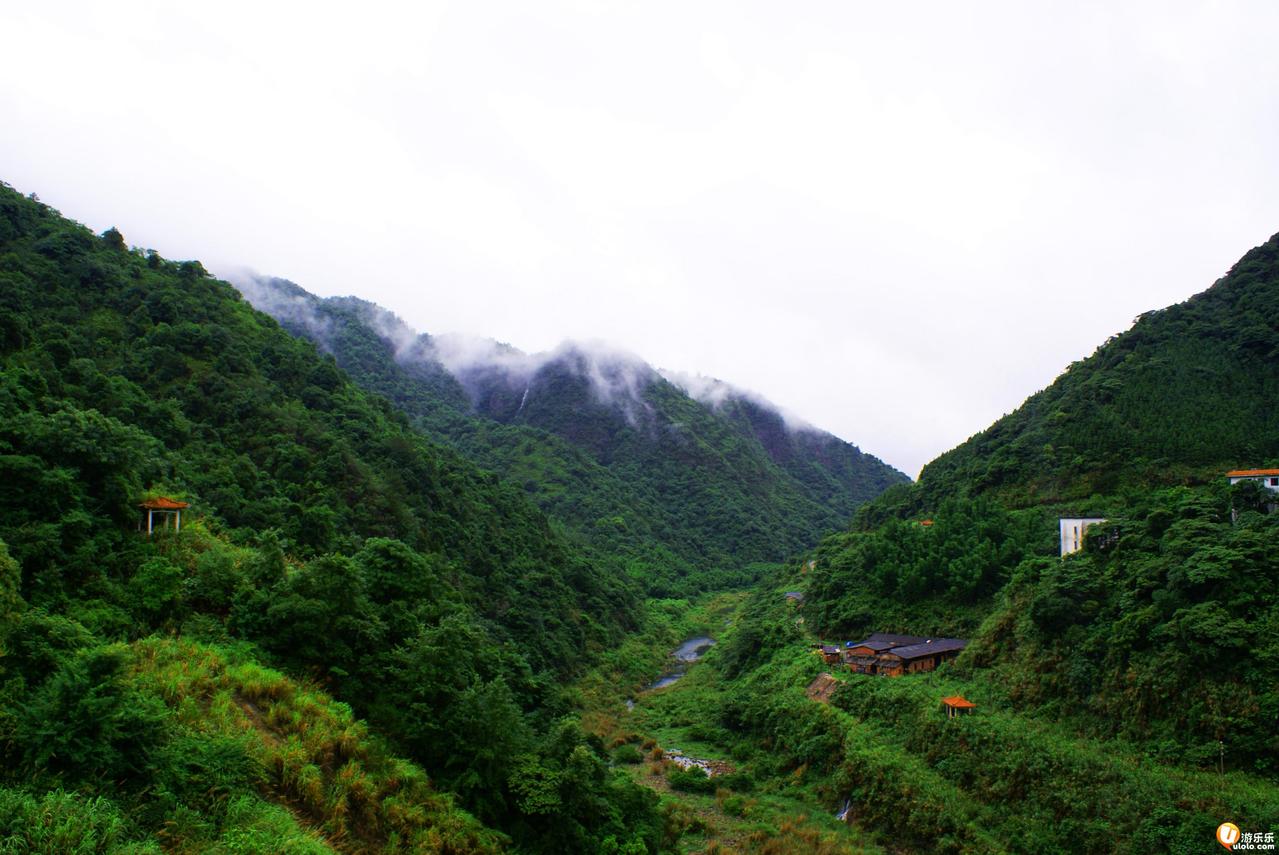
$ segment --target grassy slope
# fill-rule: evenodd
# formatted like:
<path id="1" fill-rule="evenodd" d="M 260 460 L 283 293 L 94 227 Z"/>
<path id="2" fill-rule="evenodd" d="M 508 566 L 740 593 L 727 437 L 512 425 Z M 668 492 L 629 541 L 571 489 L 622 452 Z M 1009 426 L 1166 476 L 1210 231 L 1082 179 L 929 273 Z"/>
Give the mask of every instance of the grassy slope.
<path id="1" fill-rule="evenodd" d="M 1016 852 L 1207 851 L 1217 824 L 1227 819 L 1255 831 L 1279 827 L 1279 788 L 1273 780 L 1234 767 L 1225 774 L 1153 760 L 1142 745 L 1125 739 L 1090 736 L 1080 717 L 1028 708 L 1016 699 L 1004 673 L 973 667 L 970 655 L 934 673 L 891 679 L 836 673 L 844 683 L 829 706 L 809 701 L 803 690 L 816 675 L 832 670 L 811 653 L 811 637 L 795 627 L 795 611 L 781 603 L 780 592 L 767 592 L 748 605 L 749 622 L 771 627 L 776 639 L 730 681 L 724 696 L 691 705 L 686 718 L 718 722 L 703 729 L 731 751 L 745 744 L 767 748 L 781 773 L 788 770 L 814 778 L 828 805 L 851 797 L 855 820 L 893 848 L 925 852 Z M 967 718 L 950 722 L 941 712 L 940 697 L 959 693 L 978 703 L 978 710 Z M 738 628 L 707 666 L 735 667 L 739 646 L 750 641 Z"/>
<path id="2" fill-rule="evenodd" d="M 230 739 L 240 742 L 263 773 L 260 795 L 286 809 L 306 836 L 340 851 L 496 852 L 503 840 L 454 806 L 451 798 L 434 790 L 420 768 L 389 753 L 347 707 L 316 689 L 302 686 L 280 673 L 215 647 L 192 642 L 151 638 L 133 645 L 133 678 L 144 691 L 160 697 L 173 712 L 177 726 L 198 739 Z M 201 851 L 204 821 L 196 818 L 184 829 L 180 818 L 170 822 L 164 833 L 166 846 L 174 850 Z"/>
<path id="3" fill-rule="evenodd" d="M 143 791 L 107 780 L 69 790 L 30 791 L 0 787 L 0 851 L 59 853 L 171 852 L 273 853 L 384 852 L 491 853 L 505 849 L 506 840 L 455 806 L 450 797 L 435 790 L 421 769 L 389 753 L 346 706 L 234 651 L 188 641 L 151 638 L 105 650 L 125 662 L 123 681 L 141 706 L 155 705 L 163 735 L 148 760 L 157 770 Z"/>

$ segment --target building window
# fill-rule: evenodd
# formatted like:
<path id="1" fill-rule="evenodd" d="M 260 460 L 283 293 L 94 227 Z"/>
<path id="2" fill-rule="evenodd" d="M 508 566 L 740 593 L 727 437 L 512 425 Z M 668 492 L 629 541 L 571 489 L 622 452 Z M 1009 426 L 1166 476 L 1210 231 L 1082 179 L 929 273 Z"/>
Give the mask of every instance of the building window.
<path id="1" fill-rule="evenodd" d="M 1279 477 L 1271 477 L 1269 481 L 1270 486 L 1279 486 Z"/>

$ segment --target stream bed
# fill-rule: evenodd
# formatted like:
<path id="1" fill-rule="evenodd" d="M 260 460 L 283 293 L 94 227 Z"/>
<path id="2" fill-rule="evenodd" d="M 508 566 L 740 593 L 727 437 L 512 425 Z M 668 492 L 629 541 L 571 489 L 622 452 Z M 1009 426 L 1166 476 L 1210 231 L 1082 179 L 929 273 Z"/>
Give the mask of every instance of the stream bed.
<path id="1" fill-rule="evenodd" d="M 649 690 L 661 689 L 674 683 L 685 675 L 689 666 L 698 660 L 716 643 L 714 639 L 707 636 L 699 636 L 685 641 L 675 650 L 670 655 L 670 662 L 659 678 L 645 688 Z"/>

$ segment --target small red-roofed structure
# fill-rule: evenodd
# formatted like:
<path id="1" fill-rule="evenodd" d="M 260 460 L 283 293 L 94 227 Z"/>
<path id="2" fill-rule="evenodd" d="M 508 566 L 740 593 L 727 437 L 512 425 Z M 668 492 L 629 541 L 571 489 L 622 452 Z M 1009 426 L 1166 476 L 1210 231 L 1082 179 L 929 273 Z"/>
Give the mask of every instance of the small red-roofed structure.
<path id="1" fill-rule="evenodd" d="M 1226 475 L 1232 485 L 1245 480 L 1255 480 L 1271 491 L 1279 492 L 1279 469 L 1270 468 L 1268 469 L 1243 469 L 1228 471 Z"/>
<path id="2" fill-rule="evenodd" d="M 139 506 L 145 513 L 146 531 L 149 537 L 154 531 L 157 514 L 161 517 L 161 527 L 169 527 L 171 524 L 175 532 L 180 531 L 182 510 L 189 508 L 189 503 L 162 496 L 142 501 Z M 139 523 L 139 531 L 143 526 L 140 518 Z"/>
<path id="3" fill-rule="evenodd" d="M 942 703 L 948 718 L 954 718 L 960 715 L 968 713 L 977 706 L 972 702 L 959 695 L 943 697 Z"/>

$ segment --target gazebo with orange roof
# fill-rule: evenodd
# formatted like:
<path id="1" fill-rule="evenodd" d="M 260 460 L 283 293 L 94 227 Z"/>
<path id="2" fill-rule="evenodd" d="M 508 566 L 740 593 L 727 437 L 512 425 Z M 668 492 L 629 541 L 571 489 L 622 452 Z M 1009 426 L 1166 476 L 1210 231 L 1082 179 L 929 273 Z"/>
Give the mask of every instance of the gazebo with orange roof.
<path id="1" fill-rule="evenodd" d="M 977 706 L 974 703 L 959 695 L 944 697 L 942 703 L 948 718 L 954 718 L 959 715 L 968 713 Z"/>
<path id="2" fill-rule="evenodd" d="M 146 513 L 146 531 L 149 537 L 153 531 L 156 514 L 163 516 L 162 527 L 168 527 L 171 522 L 175 533 L 180 531 L 182 511 L 189 507 L 188 503 L 172 499 L 164 496 L 153 498 L 145 500 L 138 505 Z M 142 526 L 141 520 L 139 520 L 139 531 Z"/>

